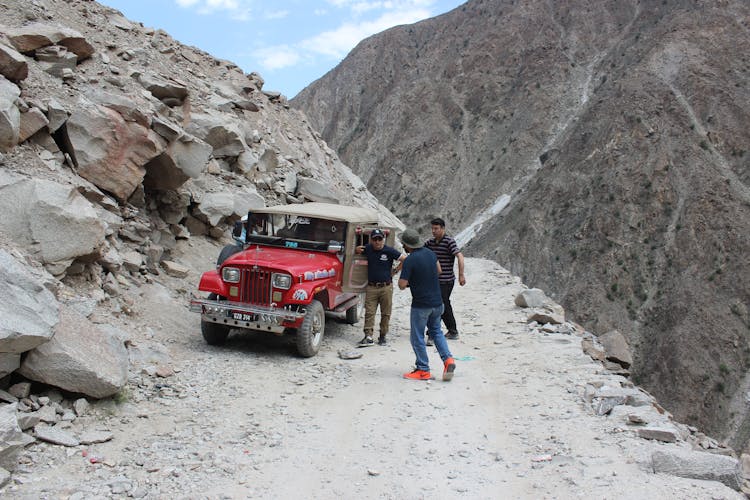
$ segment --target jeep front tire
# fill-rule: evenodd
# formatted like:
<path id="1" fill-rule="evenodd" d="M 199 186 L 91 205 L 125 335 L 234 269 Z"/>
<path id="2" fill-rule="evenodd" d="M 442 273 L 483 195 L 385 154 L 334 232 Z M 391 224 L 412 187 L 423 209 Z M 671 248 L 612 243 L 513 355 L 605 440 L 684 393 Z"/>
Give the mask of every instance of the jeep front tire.
<path id="1" fill-rule="evenodd" d="M 227 339 L 230 330 L 229 326 L 218 324 L 219 323 L 208 322 L 201 320 L 201 331 L 205 341 L 210 345 L 221 345 L 225 343 Z M 218 296 L 212 292 L 208 297 L 209 300 L 217 300 Z"/>
<path id="2" fill-rule="evenodd" d="M 324 335 L 325 325 L 325 313 L 322 305 L 318 300 L 313 300 L 306 309 L 306 313 L 301 326 L 298 329 L 296 335 L 296 343 L 299 354 L 304 357 L 310 357 L 315 356 L 318 352 Z"/>

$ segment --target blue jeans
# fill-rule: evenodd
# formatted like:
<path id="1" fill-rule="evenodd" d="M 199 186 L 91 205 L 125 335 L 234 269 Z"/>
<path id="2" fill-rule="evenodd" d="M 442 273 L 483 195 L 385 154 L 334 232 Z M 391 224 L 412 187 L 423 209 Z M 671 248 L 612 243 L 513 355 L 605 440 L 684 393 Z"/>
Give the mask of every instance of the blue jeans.
<path id="1" fill-rule="evenodd" d="M 441 304 L 440 306 L 429 308 L 418 308 L 412 307 L 410 314 L 410 323 L 411 329 L 410 338 L 411 344 L 416 356 L 416 369 L 420 370 L 429 371 L 429 361 L 424 336 L 425 328 L 427 328 L 427 333 L 432 339 L 443 361 L 452 356 L 443 332 L 441 329 L 441 316 L 445 307 Z"/>

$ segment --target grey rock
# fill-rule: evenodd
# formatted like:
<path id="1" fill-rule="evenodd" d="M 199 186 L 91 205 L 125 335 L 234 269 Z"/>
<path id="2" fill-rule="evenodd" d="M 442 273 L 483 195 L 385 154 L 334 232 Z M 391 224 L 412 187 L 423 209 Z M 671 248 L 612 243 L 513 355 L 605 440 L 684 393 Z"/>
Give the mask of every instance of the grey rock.
<path id="1" fill-rule="evenodd" d="M 4 377 L 8 375 L 17 369 L 20 365 L 20 354 L 16 353 L 0 352 L 0 378 Z M 0 330 L 2 327 L 2 321 L 0 321 Z M 0 339 L 0 346 L 3 342 Z M 3 400 L 1 396 L 0 395 L 0 400 Z M 0 336 L 2 335 L 0 332 Z"/>
<path id="2" fill-rule="evenodd" d="M 30 396 L 31 390 L 31 382 L 20 382 L 14 384 L 8 388 L 8 392 L 14 396 L 20 399 L 26 398 Z"/>
<path id="3" fill-rule="evenodd" d="M 19 137 L 18 141 L 20 143 L 25 141 L 40 130 L 48 125 L 48 119 L 40 109 L 36 108 L 32 108 L 28 111 L 21 114 L 20 118 Z"/>
<path id="4" fill-rule="evenodd" d="M 40 280 L 36 279 L 31 272 L 3 250 L 0 250 L 0 352 L 18 355 L 48 341 L 54 334 L 54 328 L 59 320 L 59 305 L 53 295 Z M 15 357 L 3 356 L 5 363 L 4 371 L 14 366 Z"/>
<path id="5" fill-rule="evenodd" d="M 652 454 L 652 466 L 655 473 L 669 474 L 681 477 L 713 481 L 718 481 L 735 490 L 740 490 L 742 483 L 742 477 L 740 463 L 734 458 L 702 452 L 674 449 L 655 450 Z"/>
<path id="6" fill-rule="evenodd" d="M 89 102 L 82 101 L 67 120 L 67 130 L 79 174 L 101 189 L 112 193 L 121 201 L 127 200 L 141 184 L 146 172 L 145 165 L 163 151 L 165 146 L 163 139 L 151 130 L 135 122 L 128 122 L 117 112 L 109 108 Z"/>
<path id="7" fill-rule="evenodd" d="M 636 431 L 638 436 L 645 439 L 649 439 L 669 443 L 676 442 L 680 437 L 679 430 L 672 426 L 665 424 L 661 424 L 657 426 L 651 426 L 639 428 Z"/>
<path id="8" fill-rule="evenodd" d="M 613 330 L 599 336 L 598 339 L 604 348 L 606 353 L 606 358 L 621 365 L 625 368 L 629 368 L 632 364 L 633 360 L 629 347 L 625 338 L 618 330 Z"/>
<path id="9" fill-rule="evenodd" d="M 20 53 L 4 44 L 0 43 L 0 74 L 9 80 L 16 82 L 23 80 L 28 76 L 28 65 L 25 58 Z"/>
<path id="10" fill-rule="evenodd" d="M 80 443 L 85 445 L 103 443 L 111 440 L 115 437 L 111 432 L 107 431 L 85 431 L 79 435 L 79 439 Z"/>
<path id="11" fill-rule="evenodd" d="M 534 307 L 545 307 L 550 301 L 550 300 L 541 289 L 535 288 L 522 290 L 515 298 L 514 303 L 518 306 L 523 308 Z"/>
<path id="12" fill-rule="evenodd" d="M 68 113 L 64 106 L 55 99 L 50 99 L 47 103 L 47 108 L 48 128 L 50 132 L 55 132 L 68 120 Z"/>
<path id="13" fill-rule="evenodd" d="M 52 181 L 40 179 L 29 179 L 0 186 L 0 211 L 14 216 L 0 219 L 0 230 L 14 239 L 18 244 L 34 250 L 42 262 L 49 265 L 61 264 L 64 270 L 76 258 L 95 254 L 104 241 L 105 227 L 91 204 L 73 188 Z M 74 234 L 75 238 L 68 237 Z"/>
<path id="14" fill-rule="evenodd" d="M 332 191 L 329 186 L 319 180 L 306 177 L 297 176 L 297 190 L 295 195 L 311 201 L 331 203 L 338 204 L 340 201 L 337 194 Z"/>
<path id="15" fill-rule="evenodd" d="M 41 423 L 34 427 L 34 434 L 37 439 L 54 444 L 70 447 L 78 446 L 80 443 L 72 434 L 56 426 L 51 426 Z"/>
<path id="16" fill-rule="evenodd" d="M 20 128 L 20 111 L 16 105 L 16 101 L 20 95 L 20 89 L 15 85 L 3 77 L 0 77 L 0 152 L 6 152 L 18 143 Z"/>
<path id="17" fill-rule="evenodd" d="M 55 336 L 47 343 L 29 352 L 18 372 L 29 379 L 45 383 L 72 392 L 84 394 L 97 398 L 103 398 L 117 393 L 127 382 L 127 351 L 122 342 L 113 335 L 101 329 L 69 308 L 63 308 L 60 321 L 55 330 Z"/>
<path id="18" fill-rule="evenodd" d="M 25 443 L 21 429 L 18 424 L 17 417 L 17 403 L 13 403 L 6 405 L 0 405 L 0 467 L 8 471 L 15 470 L 18 460 L 18 456 Z"/>

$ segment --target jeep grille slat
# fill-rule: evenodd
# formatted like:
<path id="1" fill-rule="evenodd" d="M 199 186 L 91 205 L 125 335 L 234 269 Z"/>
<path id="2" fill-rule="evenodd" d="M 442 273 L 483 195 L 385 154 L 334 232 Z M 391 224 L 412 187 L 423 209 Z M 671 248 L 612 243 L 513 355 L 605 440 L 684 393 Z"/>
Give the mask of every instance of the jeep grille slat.
<path id="1" fill-rule="evenodd" d="M 271 271 L 260 268 L 241 269 L 241 292 L 240 301 L 255 304 L 261 304 L 266 305 L 270 304 L 271 292 Z"/>

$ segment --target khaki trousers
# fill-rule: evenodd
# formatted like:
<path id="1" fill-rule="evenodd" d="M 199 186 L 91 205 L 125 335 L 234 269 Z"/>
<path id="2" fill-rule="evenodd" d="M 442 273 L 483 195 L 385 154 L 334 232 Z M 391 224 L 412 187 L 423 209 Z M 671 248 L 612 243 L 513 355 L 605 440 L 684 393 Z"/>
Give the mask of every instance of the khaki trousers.
<path id="1" fill-rule="evenodd" d="M 368 285 L 366 290 L 365 307 L 364 334 L 368 336 L 372 336 L 374 327 L 375 317 L 378 306 L 380 307 L 380 336 L 385 336 L 388 332 L 390 318 L 392 310 L 392 302 L 393 286 L 389 285 L 381 287 L 377 287 Z"/>

